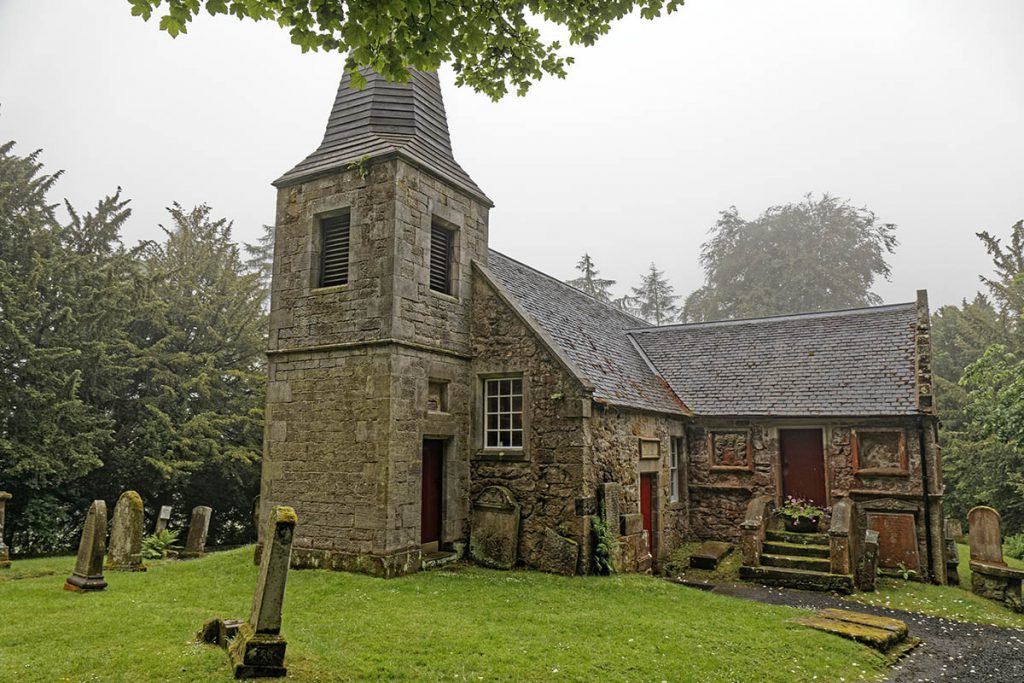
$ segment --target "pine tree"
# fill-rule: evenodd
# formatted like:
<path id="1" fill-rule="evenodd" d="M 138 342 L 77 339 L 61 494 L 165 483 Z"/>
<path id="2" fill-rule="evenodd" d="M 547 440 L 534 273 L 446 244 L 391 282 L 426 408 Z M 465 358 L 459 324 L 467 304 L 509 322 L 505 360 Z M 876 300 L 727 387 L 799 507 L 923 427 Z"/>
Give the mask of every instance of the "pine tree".
<path id="1" fill-rule="evenodd" d="M 273 263 L 275 232 L 275 226 L 263 224 L 263 234 L 257 240 L 256 244 L 244 243 L 244 250 L 249 257 L 244 264 L 247 269 L 258 274 L 259 280 L 265 291 L 265 306 L 269 308 L 269 300 L 273 271 Z"/>
<path id="2" fill-rule="evenodd" d="M 678 316 L 679 310 L 675 302 L 680 298 L 674 294 L 674 289 L 664 276 L 663 272 L 657 269 L 656 265 L 652 262 L 648 272 L 642 279 L 640 286 L 632 289 L 640 315 L 649 322 L 659 325 L 670 323 Z"/>
<path id="3" fill-rule="evenodd" d="M 598 277 L 599 273 L 589 255 L 586 252 L 576 266 L 576 270 L 581 273 L 581 277 L 566 282 L 570 285 L 601 301 L 611 302 L 611 293 L 610 288 L 616 284 L 616 280 L 603 279 Z"/>

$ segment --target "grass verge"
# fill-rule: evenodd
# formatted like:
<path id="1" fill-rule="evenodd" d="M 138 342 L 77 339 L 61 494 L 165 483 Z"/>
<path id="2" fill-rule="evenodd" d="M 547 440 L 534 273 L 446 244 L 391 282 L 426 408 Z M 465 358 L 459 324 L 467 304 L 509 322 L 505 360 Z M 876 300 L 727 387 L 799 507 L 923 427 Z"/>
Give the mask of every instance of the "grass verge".
<path id="1" fill-rule="evenodd" d="M 750 681 L 776 682 L 877 680 L 884 671 L 884 660 L 868 648 L 789 623 L 800 611 L 709 594 L 645 576 L 561 577 L 529 572 L 502 572 L 461 566 L 390 580 L 321 571 L 291 572 L 285 606 L 283 635 L 289 640 L 287 663 L 294 681 L 388 680 L 523 680 Z M 16 562 L 14 570 L 0 578 L 0 644 L 0 680 L 232 681 L 226 655 L 219 649 L 193 643 L 194 634 L 206 617 L 246 617 L 256 576 L 249 547 L 192 561 L 157 563 L 146 574 L 108 573 L 109 589 L 98 594 L 73 594 L 60 589 L 74 559 L 54 558 Z"/>

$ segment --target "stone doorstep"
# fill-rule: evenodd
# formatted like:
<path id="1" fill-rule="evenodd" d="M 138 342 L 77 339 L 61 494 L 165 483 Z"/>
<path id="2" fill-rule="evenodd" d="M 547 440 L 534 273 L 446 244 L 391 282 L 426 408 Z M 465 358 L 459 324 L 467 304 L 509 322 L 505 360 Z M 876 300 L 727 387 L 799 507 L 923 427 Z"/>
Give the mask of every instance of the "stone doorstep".
<path id="1" fill-rule="evenodd" d="M 421 569 L 425 570 L 429 569 L 442 567 L 452 563 L 460 559 L 459 553 L 452 551 L 436 551 L 434 552 L 424 553 L 421 560 Z"/>
<path id="2" fill-rule="evenodd" d="M 804 545 L 829 546 L 829 538 L 826 534 L 818 533 L 799 533 L 780 530 L 768 530 L 765 535 L 766 541 L 771 542 L 780 542 Z"/>
<path id="3" fill-rule="evenodd" d="M 715 541 L 705 541 L 699 547 L 690 557 L 689 563 L 691 568 L 707 569 L 712 570 L 716 569 L 720 561 L 731 553 L 734 548 L 733 544 L 727 542 Z"/>
<path id="4" fill-rule="evenodd" d="M 767 541 L 763 543 L 763 554 L 769 554 L 791 556 L 800 556 L 824 558 L 830 558 L 830 548 L 826 545 L 820 545 L 792 543 L 779 541 Z"/>
<path id="5" fill-rule="evenodd" d="M 908 629 L 905 623 L 898 620 L 867 614 L 836 609 L 827 609 L 810 616 L 795 619 L 794 622 L 818 630 L 856 641 L 869 646 L 885 654 L 908 639 Z"/>

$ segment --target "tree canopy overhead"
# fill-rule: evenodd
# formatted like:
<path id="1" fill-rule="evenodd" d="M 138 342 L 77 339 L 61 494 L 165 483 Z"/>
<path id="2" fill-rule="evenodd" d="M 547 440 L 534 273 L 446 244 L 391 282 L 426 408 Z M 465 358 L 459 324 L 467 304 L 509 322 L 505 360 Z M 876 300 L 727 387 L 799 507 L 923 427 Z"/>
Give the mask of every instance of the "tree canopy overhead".
<path id="1" fill-rule="evenodd" d="M 357 87 L 362 80 L 356 69 L 367 65 L 388 79 L 403 82 L 408 78 L 407 67 L 435 71 L 442 63 L 451 62 L 459 85 L 467 85 L 497 101 L 513 88 L 523 96 L 532 84 L 548 74 L 562 78 L 574 58 L 563 55 L 561 42 L 543 37 L 537 25 L 545 22 L 565 29 L 570 44 L 590 46 L 610 30 L 611 23 L 638 9 L 643 18 L 652 19 L 680 8 L 685 0 L 613 0 L 606 2 L 563 0 L 493 0 L 489 2 L 468 0 L 128 0 L 133 14 L 147 20 L 157 13 L 161 29 L 174 36 L 187 32 L 188 24 L 203 10 L 210 14 L 273 22 L 288 30 L 292 41 L 303 50 L 348 51 L 347 67 Z"/>
<path id="2" fill-rule="evenodd" d="M 879 222 L 874 213 L 865 208 L 855 208 L 847 201 L 825 194 L 818 200 L 807 194 L 802 202 L 770 207 L 754 220 L 745 220 L 734 206 L 722 212 L 707 241 L 702 246 L 701 263 L 705 272 L 705 284 L 686 299 L 684 313 L 688 321 L 705 321 L 847 308 L 881 304 L 881 298 L 870 290 L 876 278 L 889 278 L 891 270 L 885 255 L 893 253 L 897 244 L 894 225 Z"/>

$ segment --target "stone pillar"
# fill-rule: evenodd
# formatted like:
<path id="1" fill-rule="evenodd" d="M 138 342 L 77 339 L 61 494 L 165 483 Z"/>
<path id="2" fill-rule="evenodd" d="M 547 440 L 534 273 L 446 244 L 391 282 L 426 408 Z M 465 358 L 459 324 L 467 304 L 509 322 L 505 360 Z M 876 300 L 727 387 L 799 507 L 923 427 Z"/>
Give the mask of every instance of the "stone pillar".
<path id="1" fill-rule="evenodd" d="M 110 537 L 107 568 L 114 571 L 146 571 L 142 558 L 142 543 L 144 523 L 143 500 L 136 491 L 127 491 L 120 496 L 115 507 Z"/>
<path id="2" fill-rule="evenodd" d="M 105 501 L 97 500 L 90 505 L 82 532 L 75 569 L 64 585 L 65 590 L 76 591 L 96 591 L 105 589 L 107 585 L 103 577 L 103 564 L 105 552 L 107 523 L 107 511 Z"/>
<path id="3" fill-rule="evenodd" d="M 154 534 L 159 534 L 168 528 L 169 523 L 173 510 L 172 506 L 164 505 L 160 509 L 154 529 Z"/>
<path id="4" fill-rule="evenodd" d="M 264 536 L 264 551 L 261 558 L 260 570 L 249 620 L 241 626 L 229 652 L 236 678 L 271 677 L 284 677 L 287 672 L 284 663 L 287 642 L 280 634 L 285 587 L 290 563 L 292 543 L 297 517 L 292 507 L 276 506 L 271 513 Z"/>
<path id="5" fill-rule="evenodd" d="M 0 491 L 0 569 L 8 569 L 11 565 L 8 547 L 4 544 L 4 534 L 5 512 L 6 503 L 14 497 L 9 492 Z"/>
<path id="6" fill-rule="evenodd" d="M 205 555 L 205 546 L 212 512 L 212 508 L 205 506 L 197 506 L 192 511 L 186 544 L 180 554 L 181 558 L 197 558 Z"/>
<path id="7" fill-rule="evenodd" d="M 876 585 L 879 538 L 879 532 L 872 530 L 867 530 L 864 535 L 862 551 L 858 563 L 856 577 L 857 589 L 861 591 L 870 592 L 875 590 Z"/>

